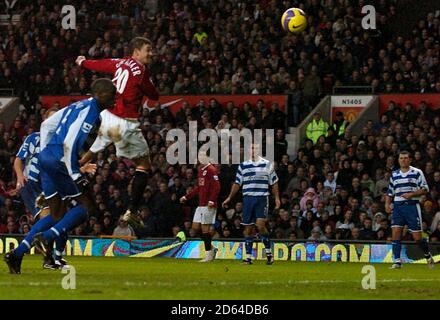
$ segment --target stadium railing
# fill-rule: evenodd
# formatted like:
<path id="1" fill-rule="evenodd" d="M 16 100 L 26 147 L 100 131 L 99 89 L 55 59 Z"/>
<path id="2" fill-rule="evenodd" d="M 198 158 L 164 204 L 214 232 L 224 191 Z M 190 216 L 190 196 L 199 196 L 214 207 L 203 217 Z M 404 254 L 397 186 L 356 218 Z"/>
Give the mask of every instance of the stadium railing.
<path id="1" fill-rule="evenodd" d="M 0 96 L 14 96 L 14 89 L 12 88 L 0 88 Z"/>
<path id="2" fill-rule="evenodd" d="M 332 91 L 333 91 L 334 96 L 336 94 L 366 94 L 366 93 L 370 94 L 374 94 L 375 92 L 375 87 L 371 86 L 351 86 L 345 85 L 347 86 L 334 86 Z"/>

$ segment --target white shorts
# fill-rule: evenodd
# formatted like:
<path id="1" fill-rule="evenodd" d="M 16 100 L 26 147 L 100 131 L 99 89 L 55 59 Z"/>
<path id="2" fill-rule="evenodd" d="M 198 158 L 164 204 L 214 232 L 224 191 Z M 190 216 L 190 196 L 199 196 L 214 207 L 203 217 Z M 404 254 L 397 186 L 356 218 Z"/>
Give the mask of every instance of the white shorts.
<path id="1" fill-rule="evenodd" d="M 215 222 L 217 209 L 215 208 L 210 208 L 207 206 L 203 207 L 197 207 L 197 208 L 194 215 L 193 222 L 197 223 L 206 224 L 214 224 Z"/>
<path id="2" fill-rule="evenodd" d="M 112 143 L 114 143 L 118 157 L 124 157 L 130 159 L 134 159 L 149 155 L 149 148 L 140 128 L 140 123 L 136 120 L 128 120 L 115 115 L 106 109 L 101 112 L 101 125 L 99 129 L 97 137 L 90 149 L 91 152 L 96 153 L 103 151 L 106 147 Z"/>

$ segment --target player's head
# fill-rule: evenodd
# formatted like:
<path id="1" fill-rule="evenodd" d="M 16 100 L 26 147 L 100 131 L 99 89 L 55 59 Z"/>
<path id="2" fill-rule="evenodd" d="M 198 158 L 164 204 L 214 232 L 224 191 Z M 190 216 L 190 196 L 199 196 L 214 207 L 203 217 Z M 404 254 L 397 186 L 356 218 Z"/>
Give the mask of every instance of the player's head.
<path id="1" fill-rule="evenodd" d="M 44 120 L 48 119 L 50 117 L 58 111 L 59 111 L 59 108 L 57 107 L 52 107 L 48 109 L 44 114 Z"/>
<path id="2" fill-rule="evenodd" d="M 406 151 L 401 151 L 399 154 L 399 164 L 401 168 L 407 168 L 410 166 L 411 160 L 411 156 L 410 152 Z"/>
<path id="3" fill-rule="evenodd" d="M 204 150 L 206 151 L 199 151 L 198 154 L 198 162 L 203 165 L 205 165 L 211 162 L 211 160 L 208 154 L 208 150 Z"/>
<path id="4" fill-rule="evenodd" d="M 143 64 L 146 65 L 150 63 L 152 59 L 153 55 L 153 49 L 152 42 L 148 39 L 144 37 L 136 37 L 132 39 L 130 43 L 130 47 L 132 51 L 132 57 L 134 58 Z"/>
<path id="5" fill-rule="evenodd" d="M 262 151 L 261 145 L 257 143 L 252 143 L 252 156 L 254 160 L 258 159 L 259 156 L 262 156 L 261 149 Z"/>
<path id="6" fill-rule="evenodd" d="M 100 106 L 105 108 L 111 106 L 113 106 L 115 99 L 116 92 L 116 88 L 111 80 L 106 78 L 99 78 L 94 81 L 91 86 L 93 97 L 96 98 Z"/>

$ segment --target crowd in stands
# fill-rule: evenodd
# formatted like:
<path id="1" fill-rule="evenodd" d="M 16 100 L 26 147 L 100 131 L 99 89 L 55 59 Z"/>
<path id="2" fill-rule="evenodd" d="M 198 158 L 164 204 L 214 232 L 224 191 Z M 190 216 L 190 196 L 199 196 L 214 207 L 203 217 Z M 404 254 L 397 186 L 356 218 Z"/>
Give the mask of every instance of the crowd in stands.
<path id="1" fill-rule="evenodd" d="M 362 240 L 391 240 L 390 218 L 384 211 L 384 200 L 391 172 L 398 167 L 398 151 L 410 150 L 413 156 L 413 165 L 423 170 L 431 190 L 421 201 L 424 233 L 433 241 L 440 240 L 440 164 L 438 155 L 440 151 L 440 113 L 430 109 L 426 103 L 416 106 L 409 104 L 398 106 L 392 101 L 378 123 L 369 121 L 360 135 L 334 130 L 338 119 L 331 125 L 326 123 L 327 131 L 315 141 L 307 138 L 294 159 L 289 159 L 284 132 L 281 128 L 276 130 L 275 149 L 275 166 L 282 195 L 281 200 L 282 205 L 278 212 L 271 211 L 269 218 L 269 231 L 274 239 L 301 239 L 318 240 L 339 239 Z M 183 205 L 178 200 L 196 184 L 197 171 L 194 165 L 169 165 L 165 156 L 167 144 L 163 139 L 168 127 L 185 127 L 186 121 L 174 116 L 165 109 L 156 108 L 152 111 L 144 110 L 141 121 L 153 124 L 143 126 L 150 147 L 153 166 L 140 213 L 144 226 L 133 228 L 120 219 L 127 207 L 131 187 L 130 182 L 135 170 L 134 164 L 125 159 L 117 159 L 113 145 L 97 156 L 98 173 L 91 179 L 91 195 L 96 204 L 96 210 L 90 213 L 90 220 L 76 229 L 74 234 L 95 236 L 106 235 L 149 237 L 159 236 L 172 237 L 182 230 L 190 237 L 197 236 L 191 228 L 192 216 L 197 205 L 197 198 Z M 23 110 L 10 129 L 0 125 L 1 179 L 0 233 L 27 233 L 32 222 L 17 196 L 9 195 L 16 185 L 11 169 L 15 153 L 25 135 L 38 129 L 38 121 L 28 116 Z M 239 196 L 230 208 L 218 210 L 217 222 L 213 230 L 216 238 L 242 238 L 243 228 L 240 224 L 243 205 Z M 237 165 L 218 165 L 221 188 L 219 202 L 225 199 L 235 178 Z M 234 128 L 236 123 L 249 123 L 246 112 L 229 112 L 224 109 L 220 116 L 226 127 Z M 199 122 L 202 128 L 212 127 L 210 121 L 216 109 L 191 108 L 187 106 L 181 113 L 203 112 Z M 260 127 L 262 120 L 261 113 L 255 111 L 256 127 Z M 406 239 L 410 239 L 409 232 L 405 229 Z"/>
<path id="2" fill-rule="evenodd" d="M 0 233 L 26 233 L 33 222 L 25 212 L 19 197 L 13 193 L 15 181 L 11 165 L 25 135 L 38 130 L 45 107 L 37 100 L 40 95 L 87 94 L 91 81 L 98 75 L 76 68 L 74 61 L 78 54 L 97 59 L 128 56 L 128 41 L 137 34 L 153 40 L 156 53 L 150 72 L 161 94 L 290 94 L 294 118 L 292 123 L 298 123 L 316 104 L 322 95 L 330 92 L 335 85 L 371 85 L 379 92 L 440 92 L 439 43 L 440 21 L 433 13 L 417 24 L 410 38 L 394 37 L 387 31 L 387 21 L 393 19 L 395 1 L 378 1 L 378 33 L 361 29 L 359 2 L 330 0 L 322 1 L 312 0 L 299 4 L 294 1 L 219 1 L 201 0 L 173 2 L 167 1 L 70 1 L 77 9 L 77 30 L 66 30 L 60 27 L 60 5 L 47 1 L 18 1 L 10 10 L 22 13 L 21 23 L 0 29 L 0 88 L 12 87 L 23 103 L 20 113 L 10 128 L 0 122 Z M 134 235 L 138 237 L 175 236 L 181 229 L 192 237 L 191 219 L 198 200 L 182 205 L 177 200 L 195 185 L 197 173 L 192 165 L 168 165 L 165 155 L 168 144 L 164 139 L 168 130 L 175 127 L 187 129 L 188 120 L 197 120 L 200 128 L 276 128 L 275 164 L 282 193 L 282 206 L 279 212 L 271 212 L 269 223 L 271 238 L 320 240 L 331 239 L 389 240 L 391 233 L 389 218 L 384 212 L 383 198 L 391 170 L 396 167 L 398 150 L 409 149 L 414 155 L 414 165 L 423 169 L 432 191 L 422 201 L 425 232 L 434 240 L 440 238 L 440 196 L 440 170 L 438 156 L 440 149 L 440 116 L 426 106 L 390 106 L 378 123 L 369 122 L 360 135 L 351 134 L 343 123 L 343 116 L 330 125 L 321 122 L 319 114 L 313 120 L 321 123 L 318 130 L 313 129 L 295 159 L 288 158 L 285 131 L 286 115 L 275 105 L 265 109 L 264 101 L 239 108 L 232 103 L 223 108 L 214 99 L 202 101 L 196 106 L 186 105 L 175 115 L 159 105 L 153 110 L 143 110 L 140 121 L 151 152 L 153 166 L 140 215 L 145 227 L 133 228 L 120 219 L 127 207 L 135 164 L 125 159 L 118 159 L 112 146 L 97 156 L 98 172 L 91 180 L 91 193 L 97 207 L 85 224 L 75 229 L 75 235 Z M 239 197 L 230 209 L 218 209 L 218 219 L 213 231 L 216 238 L 242 237 L 241 215 L 242 204 Z M 309 29 L 300 35 L 288 34 L 281 30 L 279 19 L 284 9 L 298 5 L 308 13 Z M 219 167 L 222 188 L 219 201 L 225 198 L 235 177 L 236 165 L 223 165 Z"/>
<path id="3" fill-rule="evenodd" d="M 397 0 L 373 1 L 377 12 L 376 30 L 364 30 L 361 26 L 363 1 L 340 0 L 270 1 L 201 0 L 187 1 L 153 0 L 125 1 L 73 0 L 68 3 L 76 8 L 76 30 L 66 30 L 61 27 L 61 5 L 55 1 L 33 0 L 10 1 L 8 12 L 21 14 L 21 22 L 0 28 L 0 86 L 13 88 L 26 108 L 33 110 L 40 94 L 86 94 L 94 75 L 89 72 L 81 72 L 74 62 L 78 54 L 93 59 L 120 57 L 129 55 L 129 40 L 136 36 L 144 36 L 152 40 L 157 54 L 151 66 L 151 72 L 161 94 L 269 94 L 290 94 L 295 124 L 313 108 L 322 95 L 330 93 L 336 85 L 373 86 L 376 92 L 440 92 L 439 46 L 440 20 L 433 12 L 416 24 L 411 35 L 400 36 L 389 26 L 395 21 Z M 281 29 L 280 18 L 285 9 L 296 6 L 308 13 L 308 29 L 299 35 L 290 34 Z"/>

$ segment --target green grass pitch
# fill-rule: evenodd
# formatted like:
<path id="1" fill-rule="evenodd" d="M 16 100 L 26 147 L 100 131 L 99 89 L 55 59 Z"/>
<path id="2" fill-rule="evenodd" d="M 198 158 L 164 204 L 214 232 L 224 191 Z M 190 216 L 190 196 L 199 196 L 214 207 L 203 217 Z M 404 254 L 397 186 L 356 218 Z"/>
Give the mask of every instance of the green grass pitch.
<path id="1" fill-rule="evenodd" d="M 212 263 L 200 263 L 196 260 L 161 258 L 68 257 L 69 262 L 76 268 L 76 290 L 64 290 L 61 285 L 64 274 L 60 271 L 42 270 L 40 256 L 26 256 L 23 262 L 22 275 L 10 275 L 2 256 L 0 256 L 0 299 L 182 299 L 224 299 L 228 300 L 241 299 L 379 299 L 440 299 L 440 265 L 431 271 L 426 265 L 406 265 L 400 270 L 389 270 L 389 264 L 375 264 L 377 280 L 375 290 L 364 290 L 361 284 L 363 276 L 361 263 L 346 263 L 276 262 L 268 267 L 263 260 L 249 266 L 233 260 L 217 260 Z"/>

